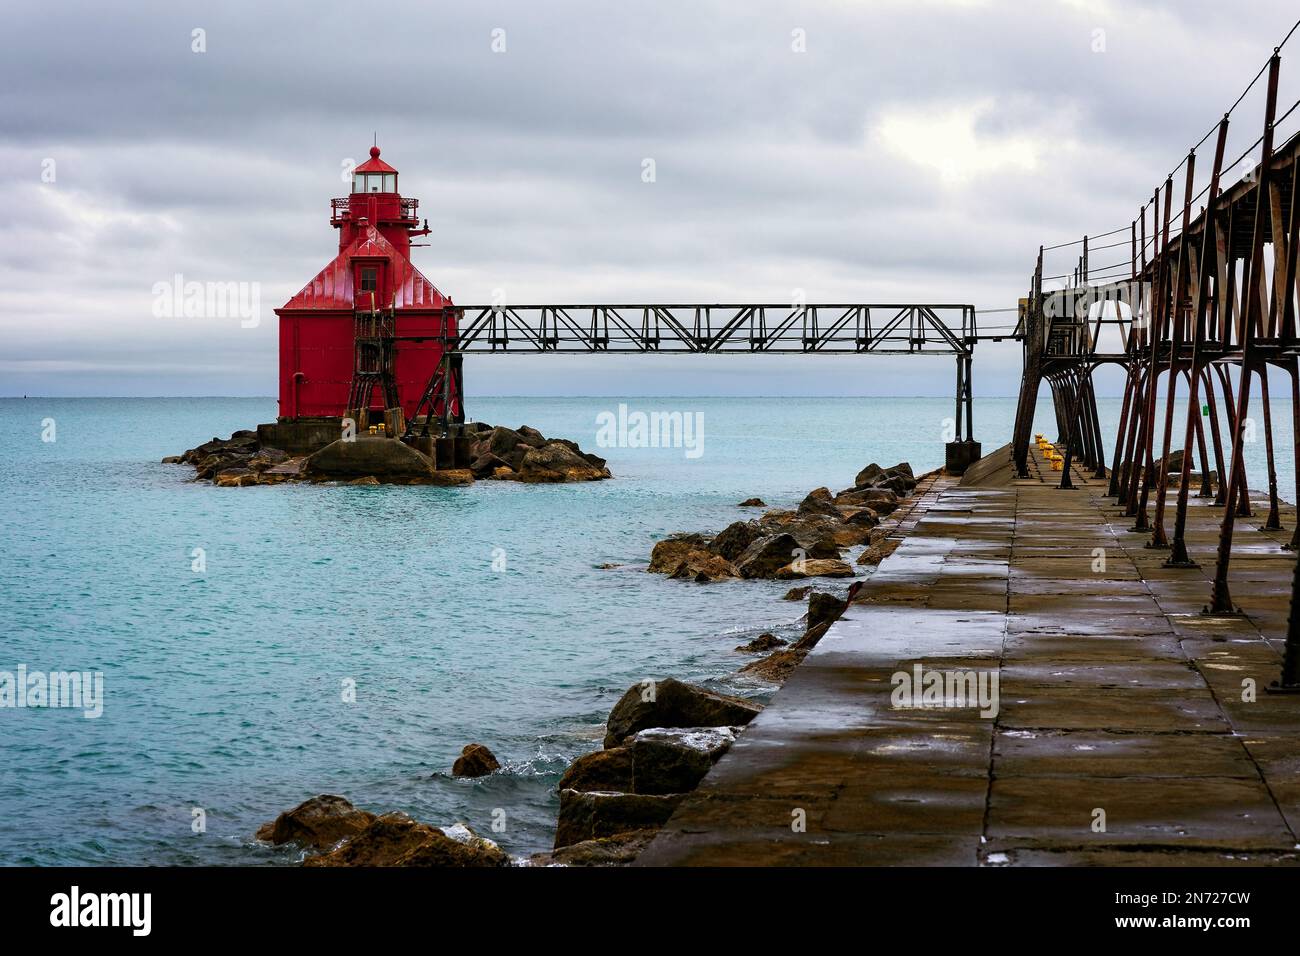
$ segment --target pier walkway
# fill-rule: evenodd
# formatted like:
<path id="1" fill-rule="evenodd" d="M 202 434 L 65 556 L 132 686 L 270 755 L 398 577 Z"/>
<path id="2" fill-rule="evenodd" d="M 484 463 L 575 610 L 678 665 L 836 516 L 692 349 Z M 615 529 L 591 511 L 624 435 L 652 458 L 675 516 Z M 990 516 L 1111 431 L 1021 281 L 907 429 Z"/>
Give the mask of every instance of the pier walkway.
<path id="1" fill-rule="evenodd" d="M 637 865 L 1161 865 L 1297 864 L 1300 860 L 1300 696 L 1268 694 L 1265 688 L 1279 673 L 1294 556 L 1284 550 L 1296 510 L 1283 511 L 1284 531 L 1258 531 L 1267 503 L 1255 502 L 1255 518 L 1239 520 L 1231 574 L 1233 594 L 1245 617 L 1205 617 L 1219 512 L 1193 496 L 1186 540 L 1199 569 L 1164 569 L 1167 552 L 1149 550 L 1099 482 L 1076 471 L 1077 490 L 1058 490 L 1045 462 L 1035 459 L 1032 478 L 970 489 L 943 478 L 923 494 L 902 544 L 880 566 L 845 613 L 641 855 Z M 894 707 L 895 674 L 917 674 L 933 672 L 998 676 L 997 716 L 981 716 L 978 706 Z"/>

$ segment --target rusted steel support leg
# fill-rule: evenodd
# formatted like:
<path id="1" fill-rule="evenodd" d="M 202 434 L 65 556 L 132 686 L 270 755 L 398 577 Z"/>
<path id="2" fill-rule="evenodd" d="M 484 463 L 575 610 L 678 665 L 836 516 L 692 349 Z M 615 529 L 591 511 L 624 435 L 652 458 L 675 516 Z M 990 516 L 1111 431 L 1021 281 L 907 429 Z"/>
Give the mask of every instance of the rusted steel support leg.
<path id="1" fill-rule="evenodd" d="M 1189 392 L 1187 410 L 1187 419 L 1185 431 L 1171 552 L 1164 566 L 1174 568 L 1187 568 L 1198 567 L 1188 554 L 1185 541 L 1186 516 L 1188 506 L 1192 445 L 1200 424 L 1200 411 L 1198 397 L 1200 370 L 1193 368 L 1189 376 Z M 1202 435 L 1201 454 L 1203 463 L 1206 458 Z M 1204 470 L 1208 465 L 1202 464 Z"/>
<path id="2" fill-rule="evenodd" d="M 1096 395 L 1091 370 L 1086 376 L 1087 406 L 1096 448 L 1094 479 L 1101 480 L 1108 478 L 1105 463 L 1104 440 L 1099 417 Z"/>
<path id="3" fill-rule="evenodd" d="M 1226 470 L 1217 405 L 1214 392 L 1214 381 L 1208 368 L 1203 371 L 1203 382 L 1205 389 L 1205 397 L 1209 423 L 1214 454 L 1215 467 L 1218 477 L 1217 487 L 1212 490 L 1216 505 L 1222 506 L 1226 500 L 1226 493 L 1223 489 L 1226 476 Z"/>
<path id="4" fill-rule="evenodd" d="M 1136 516 L 1139 498 L 1138 492 L 1142 469 L 1138 460 L 1141 455 L 1146 433 L 1148 417 L 1146 413 L 1146 392 L 1152 385 L 1150 373 L 1146 373 L 1142 377 L 1137 395 L 1135 396 L 1134 427 L 1130 440 L 1127 461 L 1128 473 L 1125 480 L 1127 487 L 1125 495 L 1126 516 Z"/>
<path id="5" fill-rule="evenodd" d="M 1122 458 L 1134 388 L 1135 378 L 1131 365 L 1127 368 L 1126 382 L 1119 424 L 1117 430 L 1110 479 L 1107 492 L 1108 496 L 1120 498 L 1120 475 L 1123 463 Z"/>
<path id="6" fill-rule="evenodd" d="M 1194 376 L 1188 375 L 1189 390 L 1195 389 L 1196 401 L 1189 400 L 1195 425 L 1195 436 L 1196 449 L 1200 466 L 1201 480 L 1198 496 L 1207 498 L 1213 495 L 1210 478 L 1210 464 L 1203 420 L 1199 403 L 1199 387 L 1200 377 L 1199 373 Z"/>
<path id="7" fill-rule="evenodd" d="M 1266 689 L 1271 692 L 1300 693 L 1300 560 L 1293 571 L 1289 618 L 1280 680 L 1269 685 Z"/>
<path id="8" fill-rule="evenodd" d="M 1229 427 L 1234 436 L 1239 423 L 1244 430 L 1244 415 L 1239 419 L 1232 391 L 1231 377 L 1228 369 L 1219 365 L 1217 369 L 1220 377 L 1225 405 L 1225 410 Z M 1222 503 L 1226 506 L 1229 496 L 1233 490 L 1230 486 L 1230 481 L 1237 481 L 1238 477 L 1233 464 L 1229 461 L 1225 479 L 1220 479 L 1225 488 L 1221 493 Z M 1236 495 L 1238 516 L 1245 517 L 1250 516 L 1249 501 L 1249 494 Z M 1244 468 L 1240 480 L 1244 482 Z"/>
<path id="9" fill-rule="evenodd" d="M 1149 376 L 1142 434 L 1138 451 L 1142 455 L 1143 463 L 1140 479 L 1140 488 L 1135 486 L 1135 524 L 1131 531 L 1138 532 L 1150 532 L 1151 526 L 1147 513 L 1153 474 L 1156 468 L 1153 455 L 1154 435 L 1154 411 L 1155 395 L 1158 390 L 1159 371 L 1154 369 Z M 1135 462 L 1135 481 L 1137 479 Z"/>
<path id="10" fill-rule="evenodd" d="M 1237 415 L 1233 424 L 1233 445 L 1228 484 L 1228 494 L 1221 526 L 1216 562 L 1216 569 L 1208 612 L 1214 614 L 1239 613 L 1232 600 L 1228 583 L 1228 574 L 1238 498 L 1247 495 L 1243 487 L 1245 470 L 1243 458 L 1245 414 L 1248 408 L 1251 371 L 1247 365 L 1243 364 L 1239 386 L 1239 398 L 1236 409 Z"/>
<path id="11" fill-rule="evenodd" d="M 1290 377 L 1291 389 L 1294 464 L 1296 485 L 1295 492 L 1295 502 L 1300 508 L 1300 366 L 1295 358 L 1288 362 L 1287 370 Z M 1284 548 L 1291 551 L 1300 550 L 1300 513 L 1297 514 L 1292 539 Z"/>
<path id="12" fill-rule="evenodd" d="M 1063 382 L 1062 397 L 1065 407 L 1067 430 L 1065 438 L 1065 448 L 1061 481 L 1058 486 L 1058 490 L 1073 490 L 1074 486 L 1071 477 L 1073 454 L 1077 421 L 1077 403 L 1072 399 L 1070 391 L 1072 387 L 1068 379 Z"/>
<path id="13" fill-rule="evenodd" d="M 1041 358 L 1039 348 L 1027 348 L 1025 355 L 1025 366 L 1023 371 L 1011 452 L 1018 477 L 1025 478 L 1029 476 L 1028 457 L 1038 393 L 1042 383 L 1041 368 Z M 1037 328 L 1036 319 L 1031 315 L 1029 329 Z"/>
<path id="14" fill-rule="evenodd" d="M 1275 465 L 1268 383 L 1268 366 L 1266 362 L 1260 369 L 1260 385 L 1264 424 L 1269 494 L 1269 510 L 1267 518 L 1261 530 L 1281 530 L 1278 501 L 1278 485 Z"/>
<path id="15" fill-rule="evenodd" d="M 1073 392 L 1075 400 L 1075 417 L 1081 444 L 1080 456 L 1083 467 L 1095 470 L 1098 461 L 1097 444 L 1092 428 L 1092 419 L 1089 407 L 1087 387 L 1087 373 L 1081 370 L 1073 375 Z"/>
<path id="16" fill-rule="evenodd" d="M 1154 477 L 1156 485 L 1156 503 L 1153 523 L 1152 540 L 1145 546 L 1152 549 L 1166 549 L 1170 547 L 1164 528 L 1165 505 L 1168 488 L 1168 479 L 1169 457 L 1173 430 L 1176 395 L 1176 386 L 1180 376 L 1177 368 L 1171 363 L 1168 381 L 1161 456 L 1157 473 Z M 1187 449 L 1183 457 L 1184 468 L 1190 462 L 1190 449 Z"/>
<path id="17" fill-rule="evenodd" d="M 1133 403 L 1123 459 L 1121 465 L 1123 472 L 1120 485 L 1120 495 L 1117 502 L 1125 506 L 1125 515 L 1134 515 L 1133 504 L 1136 500 L 1134 493 L 1135 484 L 1133 478 L 1135 470 L 1134 457 L 1141 426 L 1142 412 L 1145 405 L 1144 391 L 1145 385 L 1145 376 L 1140 368 L 1134 372 L 1134 382 Z"/>

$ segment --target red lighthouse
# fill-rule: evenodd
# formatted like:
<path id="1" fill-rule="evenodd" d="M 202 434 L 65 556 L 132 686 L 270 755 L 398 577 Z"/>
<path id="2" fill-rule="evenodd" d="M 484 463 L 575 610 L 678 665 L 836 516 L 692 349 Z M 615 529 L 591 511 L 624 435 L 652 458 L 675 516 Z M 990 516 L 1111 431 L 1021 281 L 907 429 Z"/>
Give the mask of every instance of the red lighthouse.
<path id="1" fill-rule="evenodd" d="M 381 159 L 378 146 L 370 149 L 370 159 L 354 169 L 350 196 L 332 199 L 331 225 L 339 230 L 338 255 L 276 313 L 280 320 L 279 416 L 282 423 L 356 416 L 359 425 L 388 418 L 389 426 L 414 416 L 424 397 L 423 412 L 461 418 L 459 361 L 445 383 L 434 386 L 445 353 L 451 350 L 456 330 L 452 303 L 410 261 L 411 238 L 431 232 L 417 217 L 418 199 L 403 198 L 398 191 L 398 171 Z"/>

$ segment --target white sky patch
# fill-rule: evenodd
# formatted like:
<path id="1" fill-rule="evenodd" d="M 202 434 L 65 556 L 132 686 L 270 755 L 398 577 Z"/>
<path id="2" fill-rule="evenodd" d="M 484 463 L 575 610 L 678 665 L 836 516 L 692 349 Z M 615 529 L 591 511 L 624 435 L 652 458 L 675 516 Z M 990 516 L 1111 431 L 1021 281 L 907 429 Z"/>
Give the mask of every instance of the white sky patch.
<path id="1" fill-rule="evenodd" d="M 1045 139 L 1024 134 L 1006 135 L 980 132 L 977 128 L 980 119 L 994 112 L 995 100 L 989 98 L 932 111 L 918 110 L 915 106 L 886 110 L 872 132 L 892 153 L 915 164 L 937 170 L 944 184 L 962 184 L 981 174 L 1009 169 L 1032 171 L 1037 168 L 1039 157 L 1046 145 Z"/>
<path id="2" fill-rule="evenodd" d="M 1100 17 L 1109 17 L 1113 15 L 1111 4 L 1105 0 L 1057 0 L 1061 5 L 1080 12 Z"/>
<path id="3" fill-rule="evenodd" d="M 73 192 L 55 187 L 37 187 L 42 198 L 62 216 L 71 227 L 81 229 L 104 229 L 122 226 L 141 226 L 178 231 L 180 226 L 170 216 L 134 212 L 127 209 L 112 209 L 100 203 L 97 198 L 81 192 Z"/>

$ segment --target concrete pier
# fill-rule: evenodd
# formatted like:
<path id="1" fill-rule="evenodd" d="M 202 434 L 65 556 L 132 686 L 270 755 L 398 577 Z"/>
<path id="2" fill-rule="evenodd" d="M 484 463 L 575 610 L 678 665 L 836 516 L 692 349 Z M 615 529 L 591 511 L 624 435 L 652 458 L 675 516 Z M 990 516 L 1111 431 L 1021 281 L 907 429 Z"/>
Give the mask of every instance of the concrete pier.
<path id="1" fill-rule="evenodd" d="M 968 488 L 947 477 L 930 486 L 909 516 L 907 535 L 838 621 L 640 857 L 637 865 L 1294 865 L 1300 861 L 1300 696 L 1272 695 L 1264 689 L 1279 674 L 1294 555 L 1281 549 L 1297 516 L 1288 506 L 1281 517 L 1286 531 L 1258 531 L 1268 504 L 1252 495 L 1256 517 L 1241 520 L 1230 580 L 1242 617 L 1205 617 L 1220 510 L 1193 496 L 1186 541 L 1199 569 L 1165 569 L 1166 551 L 1148 550 L 1099 481 L 1076 469 L 1073 490 L 1058 490 L 1047 462 L 1033 458 L 1034 477 Z M 997 714 L 983 717 L 976 706 L 895 706 L 896 675 L 916 671 L 997 675 Z"/>

